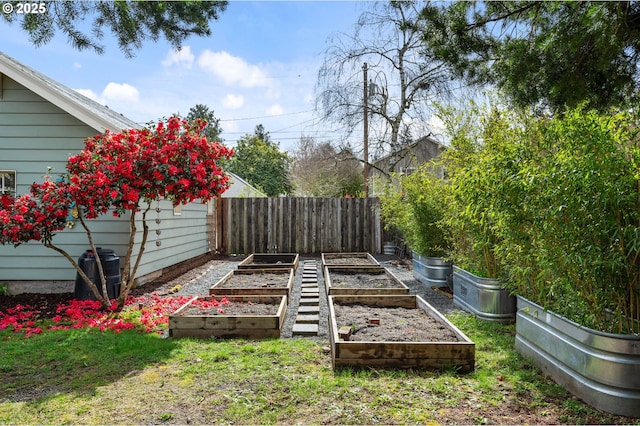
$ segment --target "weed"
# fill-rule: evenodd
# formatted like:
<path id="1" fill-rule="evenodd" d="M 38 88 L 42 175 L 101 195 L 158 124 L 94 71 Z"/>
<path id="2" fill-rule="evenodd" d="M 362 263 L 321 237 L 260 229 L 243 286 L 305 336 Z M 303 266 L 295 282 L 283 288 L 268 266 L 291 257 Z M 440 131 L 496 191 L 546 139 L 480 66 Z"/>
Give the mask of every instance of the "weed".
<path id="1" fill-rule="evenodd" d="M 174 416 L 174 414 L 170 413 L 162 413 L 159 418 L 159 419 L 161 422 L 165 422 L 171 420 Z"/>

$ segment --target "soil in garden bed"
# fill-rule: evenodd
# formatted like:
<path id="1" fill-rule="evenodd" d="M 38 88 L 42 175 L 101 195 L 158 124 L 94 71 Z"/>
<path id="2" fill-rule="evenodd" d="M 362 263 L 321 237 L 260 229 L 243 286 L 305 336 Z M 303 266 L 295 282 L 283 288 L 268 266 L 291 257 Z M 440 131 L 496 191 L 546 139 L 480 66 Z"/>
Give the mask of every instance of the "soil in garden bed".
<path id="1" fill-rule="evenodd" d="M 287 287 L 288 284 L 289 274 L 279 273 L 257 273 L 255 274 L 234 274 L 229 279 L 218 285 L 216 285 L 216 288 L 274 288 Z"/>
<path id="2" fill-rule="evenodd" d="M 402 287 L 399 283 L 391 278 L 384 272 L 372 274 L 364 273 L 346 273 L 329 271 L 331 282 L 331 286 L 335 288 L 362 288 L 366 289 L 377 288 L 398 288 Z"/>
<path id="3" fill-rule="evenodd" d="M 224 303 L 224 297 L 218 300 L 220 306 L 215 306 L 210 302 L 199 300 L 194 301 L 187 307 L 179 312 L 177 315 L 184 316 L 225 316 L 248 315 L 276 315 L 278 310 L 279 304 L 270 303 L 248 302 L 234 302 Z"/>
<path id="4" fill-rule="evenodd" d="M 334 304 L 337 327 L 348 326 L 352 329 L 349 341 L 389 341 L 412 342 L 455 342 L 459 341 L 458 337 L 447 327 L 434 319 L 421 309 L 412 309 L 397 307 L 379 307 L 360 304 Z"/>
<path id="5" fill-rule="evenodd" d="M 325 259 L 328 265 L 375 265 L 370 259 L 363 257 L 330 257 Z"/>

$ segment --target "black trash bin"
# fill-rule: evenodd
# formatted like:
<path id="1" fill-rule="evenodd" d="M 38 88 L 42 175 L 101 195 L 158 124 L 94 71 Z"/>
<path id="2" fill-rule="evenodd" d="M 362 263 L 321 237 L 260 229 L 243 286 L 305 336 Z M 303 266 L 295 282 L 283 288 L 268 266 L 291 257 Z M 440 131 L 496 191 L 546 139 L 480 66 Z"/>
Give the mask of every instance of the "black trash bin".
<path id="1" fill-rule="evenodd" d="M 106 279 L 107 293 L 110 300 L 119 297 L 120 291 L 121 279 L 120 275 L 119 258 L 114 250 L 97 247 L 97 252 L 100 258 Z M 86 250 L 78 260 L 78 264 L 82 270 L 93 282 L 98 288 L 100 294 L 102 295 L 102 288 L 99 271 L 96 260 L 95 253 L 91 250 Z M 95 296 L 83 278 L 77 272 L 76 276 L 74 296 L 76 300 L 96 300 Z"/>

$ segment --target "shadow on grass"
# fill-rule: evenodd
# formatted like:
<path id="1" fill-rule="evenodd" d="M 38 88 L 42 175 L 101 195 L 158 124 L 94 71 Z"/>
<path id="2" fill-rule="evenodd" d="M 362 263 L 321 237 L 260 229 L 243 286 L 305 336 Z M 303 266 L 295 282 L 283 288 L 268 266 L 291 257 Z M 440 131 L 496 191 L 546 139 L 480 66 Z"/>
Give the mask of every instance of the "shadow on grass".
<path id="1" fill-rule="evenodd" d="M 77 329 L 52 331 L 26 338 L 11 332 L 0 332 L 0 402 L 32 402 L 51 395 L 62 393 L 92 394 L 99 387 L 140 371 L 149 365 L 158 363 L 169 358 L 177 343 L 170 339 L 164 339 L 155 334 L 147 334 L 132 330 L 127 330 L 117 334 L 111 331 L 102 332 L 95 329 Z"/>

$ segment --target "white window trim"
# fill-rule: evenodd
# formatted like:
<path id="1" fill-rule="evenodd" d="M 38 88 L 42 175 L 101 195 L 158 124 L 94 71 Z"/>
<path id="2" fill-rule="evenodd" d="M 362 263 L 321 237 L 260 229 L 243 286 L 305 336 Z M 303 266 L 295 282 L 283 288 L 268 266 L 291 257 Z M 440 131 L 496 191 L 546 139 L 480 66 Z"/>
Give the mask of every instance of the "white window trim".
<path id="1" fill-rule="evenodd" d="M 0 173 L 12 173 L 13 175 L 14 184 L 13 189 L 9 188 L 9 191 L 12 191 L 14 196 L 17 192 L 17 171 L 15 170 L 0 170 Z M 5 187 L 4 177 L 0 174 L 0 194 L 4 194 L 8 190 Z"/>

